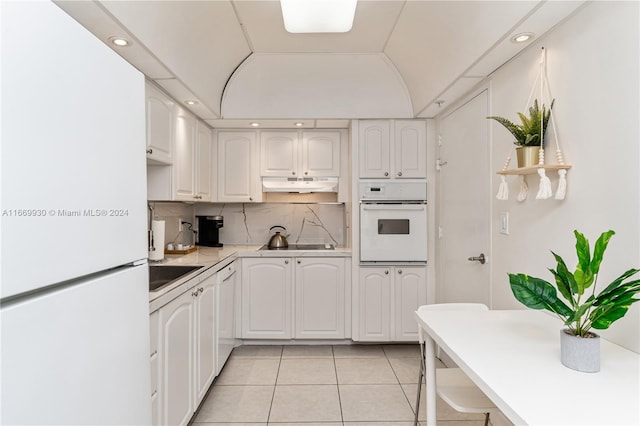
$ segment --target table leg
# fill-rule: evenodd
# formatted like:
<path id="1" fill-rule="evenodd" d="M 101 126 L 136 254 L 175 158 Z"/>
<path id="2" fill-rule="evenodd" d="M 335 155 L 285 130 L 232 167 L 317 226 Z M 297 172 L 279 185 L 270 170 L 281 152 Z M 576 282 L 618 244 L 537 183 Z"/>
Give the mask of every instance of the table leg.
<path id="1" fill-rule="evenodd" d="M 425 406 L 426 410 L 426 421 L 427 426 L 436 426 L 436 382 L 435 351 L 435 342 L 429 335 L 425 333 L 425 381 L 426 379 L 425 387 L 425 392 L 426 402 Z"/>

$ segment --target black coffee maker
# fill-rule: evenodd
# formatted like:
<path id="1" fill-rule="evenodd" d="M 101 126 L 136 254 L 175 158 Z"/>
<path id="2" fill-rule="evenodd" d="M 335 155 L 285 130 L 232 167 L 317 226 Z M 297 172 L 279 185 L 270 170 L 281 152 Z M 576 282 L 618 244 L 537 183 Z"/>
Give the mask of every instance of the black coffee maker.
<path id="1" fill-rule="evenodd" d="M 223 216 L 215 215 L 217 216 L 197 216 L 198 222 L 198 245 L 210 247 L 221 247 L 224 245 L 219 242 L 219 228 L 223 227 Z"/>

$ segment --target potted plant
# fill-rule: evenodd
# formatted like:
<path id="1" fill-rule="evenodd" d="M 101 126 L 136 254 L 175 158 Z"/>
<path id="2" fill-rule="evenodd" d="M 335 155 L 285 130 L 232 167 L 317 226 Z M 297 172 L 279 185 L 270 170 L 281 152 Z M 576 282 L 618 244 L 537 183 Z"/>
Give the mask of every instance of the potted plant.
<path id="1" fill-rule="evenodd" d="M 599 336 L 590 329 L 606 329 L 615 321 L 623 317 L 632 304 L 640 300 L 635 297 L 640 291 L 640 280 L 627 280 L 640 270 L 634 268 L 626 271 L 596 294 L 596 287 L 601 263 L 610 238 L 616 233 L 610 230 L 601 234 L 595 244 L 592 256 L 590 252 L 589 241 L 579 231 L 574 231 L 576 239 L 576 250 L 578 263 L 573 273 L 569 271 L 564 260 L 552 251 L 557 264 L 556 269 L 548 269 L 554 277 L 557 288 L 562 296 L 569 304 L 565 304 L 558 296 L 556 288 L 544 280 L 523 274 L 508 274 L 512 291 L 517 300 L 532 309 L 546 309 L 558 315 L 568 328 L 561 330 L 561 361 L 565 366 L 579 371 L 592 372 L 599 372 Z"/>
<path id="2" fill-rule="evenodd" d="M 543 103 L 541 110 L 539 107 L 537 98 L 529 109 L 529 117 L 520 112 L 517 113 L 522 124 L 517 124 L 503 117 L 495 116 L 490 116 L 486 118 L 495 120 L 504 126 L 515 138 L 516 151 L 518 160 L 518 167 L 534 166 L 538 164 L 538 158 L 540 147 L 544 141 L 544 137 L 551 114 L 551 110 L 556 99 L 553 99 L 548 110 Z"/>

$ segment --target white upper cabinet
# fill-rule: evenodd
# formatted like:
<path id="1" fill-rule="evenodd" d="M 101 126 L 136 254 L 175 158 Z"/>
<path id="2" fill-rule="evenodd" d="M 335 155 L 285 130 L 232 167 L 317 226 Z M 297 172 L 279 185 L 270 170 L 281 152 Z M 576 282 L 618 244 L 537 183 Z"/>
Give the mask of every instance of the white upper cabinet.
<path id="1" fill-rule="evenodd" d="M 174 167 L 174 200 L 193 201 L 213 201 L 212 154 L 212 130 L 202 122 L 196 119 L 194 115 L 179 106 L 176 118 L 176 132 L 173 169 Z"/>
<path id="2" fill-rule="evenodd" d="M 340 131 L 324 131 L 312 132 L 302 132 L 302 153 L 301 169 L 302 177 L 340 177 Z"/>
<path id="3" fill-rule="evenodd" d="M 359 122 L 359 178 L 426 178 L 426 122 L 419 120 L 364 120 Z"/>
<path id="4" fill-rule="evenodd" d="M 261 176 L 288 177 L 298 177 L 299 153 L 298 132 L 294 131 L 263 131 L 260 135 L 261 171 Z"/>
<path id="5" fill-rule="evenodd" d="M 396 120 L 394 123 L 394 177 L 401 178 L 426 178 L 426 124 L 424 121 L 410 120 Z"/>
<path id="6" fill-rule="evenodd" d="M 147 81 L 146 86 L 146 109 L 147 159 L 158 163 L 171 164 L 172 160 L 172 147 L 174 138 L 175 104 L 173 100 Z"/>
<path id="7" fill-rule="evenodd" d="M 258 180 L 256 163 L 257 140 L 255 132 L 222 131 L 217 133 L 218 151 L 218 202 L 261 202 L 262 196 Z"/>
<path id="8" fill-rule="evenodd" d="M 212 138 L 212 130 L 206 125 L 199 120 L 197 123 L 197 137 L 194 164 L 195 162 L 195 194 L 194 198 L 198 201 L 214 201 L 214 196 L 213 192 L 214 184 L 213 154 L 214 142 Z"/>
<path id="9" fill-rule="evenodd" d="M 379 121 L 360 121 L 358 138 L 359 140 L 359 178 L 388 178 L 390 173 L 390 159 L 389 155 L 390 149 L 390 121 Z"/>
<path id="10" fill-rule="evenodd" d="M 196 118 L 190 113 L 182 108 L 178 108 L 176 120 L 175 148 L 174 171 L 174 196 L 176 200 L 194 201 L 195 189 L 195 164 L 194 160 L 196 145 Z"/>
<path id="11" fill-rule="evenodd" d="M 340 177 L 340 131 L 261 131 L 260 136 L 260 175 L 272 177 Z"/>

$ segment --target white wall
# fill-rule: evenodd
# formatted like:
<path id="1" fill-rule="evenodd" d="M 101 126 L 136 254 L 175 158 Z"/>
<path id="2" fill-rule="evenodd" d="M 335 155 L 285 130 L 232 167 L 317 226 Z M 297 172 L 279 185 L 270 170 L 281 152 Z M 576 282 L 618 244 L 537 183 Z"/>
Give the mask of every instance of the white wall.
<path id="1" fill-rule="evenodd" d="M 566 162 L 574 167 L 568 174 L 568 192 L 565 201 L 535 200 L 539 180 L 537 175 L 527 177 L 530 188 L 529 198 L 523 203 L 516 202 L 517 178 L 509 177 L 511 200 L 505 201 L 492 200 L 492 303 L 494 309 L 519 309 L 523 307 L 512 296 L 506 272 L 522 272 L 553 281 L 547 268 L 556 266 L 550 248 L 564 257 L 571 269 L 576 263 L 573 230 L 577 229 L 585 234 L 593 244 L 602 231 L 613 229 L 617 234 L 612 238 L 601 269 L 600 289 L 628 268 L 640 266 L 640 251 L 639 106 L 639 2 L 592 2 L 490 77 L 492 115 L 515 116 L 515 112 L 523 110 L 532 84 L 537 74 L 541 45 L 547 49 L 548 77 L 553 96 L 556 100 L 554 115 Z M 640 353 L 640 305 L 635 304 L 626 316 L 600 335 Z M 492 166 L 495 171 L 501 169 L 511 144 L 510 134 L 498 124 L 493 124 Z M 510 213 L 510 236 L 498 234 L 498 220 L 500 212 Z M 551 144 L 547 150 L 546 163 L 555 163 L 555 146 Z M 493 195 L 497 192 L 499 179 L 496 175 L 493 182 Z M 550 173 L 554 189 L 557 185 L 557 174 Z"/>

